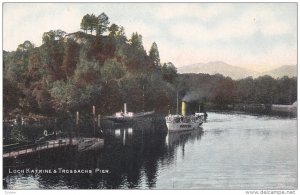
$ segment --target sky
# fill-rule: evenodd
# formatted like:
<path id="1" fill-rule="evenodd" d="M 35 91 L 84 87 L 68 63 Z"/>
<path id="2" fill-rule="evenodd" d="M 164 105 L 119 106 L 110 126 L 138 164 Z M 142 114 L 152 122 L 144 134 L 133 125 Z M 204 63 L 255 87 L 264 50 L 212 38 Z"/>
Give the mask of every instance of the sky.
<path id="1" fill-rule="evenodd" d="M 154 41 L 158 46 L 161 62 L 171 62 L 178 67 L 201 62 L 206 63 L 212 61 L 222 61 L 229 64 L 261 72 L 285 65 L 297 65 L 297 3 L 292 3 L 3 3 L 3 50 L 12 51 L 27 39 L 37 46 L 41 46 L 43 33 L 52 30 L 60 29 L 70 33 L 80 30 L 80 24 L 82 17 L 86 14 L 93 14 L 98 15 L 103 12 L 108 15 L 110 22 L 124 27 L 128 39 L 133 32 L 137 32 L 142 35 L 144 48 L 148 52 Z"/>

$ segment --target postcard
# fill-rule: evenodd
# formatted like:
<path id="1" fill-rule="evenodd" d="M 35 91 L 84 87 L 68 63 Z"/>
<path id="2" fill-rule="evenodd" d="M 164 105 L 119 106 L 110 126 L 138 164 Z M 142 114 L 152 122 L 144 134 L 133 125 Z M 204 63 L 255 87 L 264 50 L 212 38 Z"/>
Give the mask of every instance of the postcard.
<path id="1" fill-rule="evenodd" d="M 101 190 L 105 189 L 150 190 L 243 190 L 243 194 L 294 194 L 298 187 L 297 73 L 298 3 L 179 3 L 156 2 L 150 3 L 128 3 L 124 2 L 106 3 L 71 3 L 7 2 L 2 4 L 3 14 L 3 75 L 3 130 L 2 134 L 3 190 L 14 192 L 21 190 Z"/>

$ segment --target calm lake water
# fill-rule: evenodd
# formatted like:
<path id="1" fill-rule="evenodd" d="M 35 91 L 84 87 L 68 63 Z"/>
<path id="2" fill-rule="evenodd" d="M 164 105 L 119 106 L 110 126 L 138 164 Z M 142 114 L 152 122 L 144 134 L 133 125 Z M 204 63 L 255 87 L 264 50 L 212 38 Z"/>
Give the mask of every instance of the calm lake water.
<path id="1" fill-rule="evenodd" d="M 61 168 L 67 170 L 76 170 L 80 169 L 89 170 L 101 169 L 103 173 L 51 173 L 36 174 L 24 173 L 8 173 L 8 167 L 4 167 L 4 182 L 7 189 L 94 189 L 98 188 L 121 189 L 135 188 L 140 189 L 259 189 L 297 189 L 297 119 L 293 119 L 265 116 L 253 116 L 244 114 L 224 113 L 208 113 L 208 119 L 199 130 L 179 133 L 168 133 L 164 124 L 158 123 L 150 123 L 128 127 L 118 127 L 104 130 L 105 145 L 99 150 L 71 154 L 59 153 L 54 156 L 30 160 L 19 166 L 9 169 L 14 170 L 20 170 L 28 168 L 43 170 L 47 169 L 54 170 Z"/>

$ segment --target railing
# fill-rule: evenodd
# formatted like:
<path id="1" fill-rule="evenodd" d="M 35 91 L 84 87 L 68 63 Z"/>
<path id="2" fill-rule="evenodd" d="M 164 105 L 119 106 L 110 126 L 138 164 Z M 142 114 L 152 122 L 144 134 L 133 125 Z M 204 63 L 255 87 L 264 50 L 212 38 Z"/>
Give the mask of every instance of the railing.
<path id="1" fill-rule="evenodd" d="M 67 139 L 52 140 L 37 144 L 32 144 L 23 146 L 13 147 L 15 148 L 10 148 L 9 151 L 5 151 L 3 152 L 3 156 L 4 158 L 13 157 L 17 157 L 17 156 L 35 152 L 40 151 L 47 149 L 59 147 L 69 145 L 75 145 L 77 141 L 73 139 L 72 140 L 71 142 L 69 138 Z"/>

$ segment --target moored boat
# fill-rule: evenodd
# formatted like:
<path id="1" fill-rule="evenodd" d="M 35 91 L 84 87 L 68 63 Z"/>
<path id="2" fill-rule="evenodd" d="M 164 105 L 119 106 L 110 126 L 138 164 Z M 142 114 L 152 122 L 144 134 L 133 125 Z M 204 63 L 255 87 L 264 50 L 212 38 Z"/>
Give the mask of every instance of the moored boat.
<path id="1" fill-rule="evenodd" d="M 182 102 L 182 112 L 181 116 L 180 114 L 173 115 L 169 114 L 169 115 L 165 117 L 167 127 L 169 131 L 174 131 L 191 130 L 195 129 L 201 126 L 204 121 L 204 114 L 202 113 L 197 113 L 194 115 L 186 115 L 186 104 L 183 100 Z"/>
<path id="2" fill-rule="evenodd" d="M 129 112 L 127 110 L 127 105 L 128 104 L 124 103 L 124 113 L 123 111 L 115 113 L 115 115 L 109 116 L 104 117 L 104 119 L 107 119 L 117 123 L 130 122 L 139 119 L 147 117 L 152 115 L 156 112 L 155 111 L 141 112 L 137 113 Z"/>

